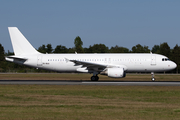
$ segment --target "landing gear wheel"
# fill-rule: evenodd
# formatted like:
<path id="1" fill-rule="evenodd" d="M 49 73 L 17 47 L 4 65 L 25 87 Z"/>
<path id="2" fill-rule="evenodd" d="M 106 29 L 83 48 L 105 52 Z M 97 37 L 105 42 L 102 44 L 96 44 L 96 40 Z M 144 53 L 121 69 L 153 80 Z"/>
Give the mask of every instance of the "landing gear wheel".
<path id="1" fill-rule="evenodd" d="M 91 79 L 91 81 L 96 81 L 96 77 L 94 76 L 92 76 Z"/>
<path id="2" fill-rule="evenodd" d="M 91 79 L 91 81 L 98 81 L 99 79 L 99 77 L 97 76 L 92 76 Z"/>
<path id="3" fill-rule="evenodd" d="M 154 76 L 151 80 L 154 82 L 155 80 Z"/>

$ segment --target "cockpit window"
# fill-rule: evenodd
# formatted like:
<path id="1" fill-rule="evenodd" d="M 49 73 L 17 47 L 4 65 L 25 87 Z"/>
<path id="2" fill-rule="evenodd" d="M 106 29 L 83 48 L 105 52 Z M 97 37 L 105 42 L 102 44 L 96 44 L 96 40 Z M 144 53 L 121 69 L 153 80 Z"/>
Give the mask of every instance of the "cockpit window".
<path id="1" fill-rule="evenodd" d="M 165 58 L 165 61 L 169 61 L 169 59 L 167 58 Z"/>
<path id="2" fill-rule="evenodd" d="M 167 58 L 162 58 L 162 61 L 171 61 Z"/>

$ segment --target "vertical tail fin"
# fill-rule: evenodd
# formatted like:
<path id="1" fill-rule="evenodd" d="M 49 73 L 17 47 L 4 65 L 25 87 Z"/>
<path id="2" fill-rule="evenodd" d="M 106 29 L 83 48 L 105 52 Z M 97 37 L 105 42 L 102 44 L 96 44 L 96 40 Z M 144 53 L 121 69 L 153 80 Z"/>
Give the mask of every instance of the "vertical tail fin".
<path id="1" fill-rule="evenodd" d="M 15 56 L 16 55 L 22 55 L 35 54 L 39 54 L 39 53 L 29 42 L 20 31 L 19 31 L 17 27 L 8 27 L 9 32 L 13 48 Z"/>

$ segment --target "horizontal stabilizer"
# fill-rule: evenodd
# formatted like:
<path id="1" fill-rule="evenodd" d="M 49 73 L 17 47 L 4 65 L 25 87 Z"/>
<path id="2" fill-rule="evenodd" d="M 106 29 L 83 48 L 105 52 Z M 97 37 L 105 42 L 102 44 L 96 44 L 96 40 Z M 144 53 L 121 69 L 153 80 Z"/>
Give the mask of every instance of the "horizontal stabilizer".
<path id="1" fill-rule="evenodd" d="M 29 58 L 25 58 L 20 56 L 8 56 L 5 58 L 14 59 L 23 60 L 27 60 Z"/>

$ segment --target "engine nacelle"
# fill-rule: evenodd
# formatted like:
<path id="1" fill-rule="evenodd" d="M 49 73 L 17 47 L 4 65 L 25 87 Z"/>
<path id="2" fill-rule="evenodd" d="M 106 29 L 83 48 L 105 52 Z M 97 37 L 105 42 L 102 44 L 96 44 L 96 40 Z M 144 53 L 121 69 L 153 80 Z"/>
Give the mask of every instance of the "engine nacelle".
<path id="1" fill-rule="evenodd" d="M 108 77 L 117 78 L 122 78 L 126 76 L 126 74 L 123 68 L 108 68 L 106 72 L 108 76 Z"/>

